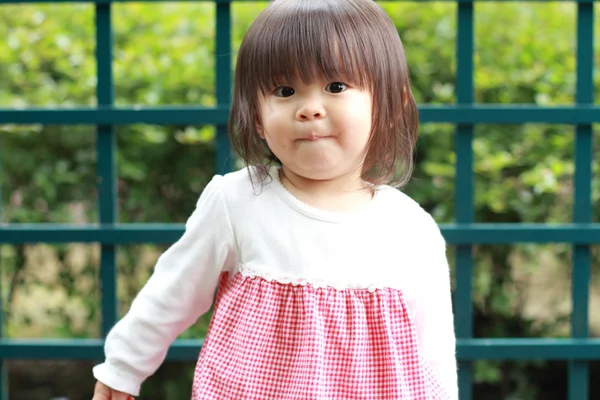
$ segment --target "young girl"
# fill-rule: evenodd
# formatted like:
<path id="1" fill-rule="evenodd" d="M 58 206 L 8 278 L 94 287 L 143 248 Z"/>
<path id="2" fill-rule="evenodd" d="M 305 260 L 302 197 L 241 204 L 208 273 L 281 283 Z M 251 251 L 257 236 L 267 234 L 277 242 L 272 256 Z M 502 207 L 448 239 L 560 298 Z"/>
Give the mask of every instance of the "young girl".
<path id="1" fill-rule="evenodd" d="M 444 240 L 432 217 L 389 182 L 402 186 L 409 178 L 417 134 L 418 118 L 401 41 L 389 17 L 371 0 L 275 0 L 263 11 L 248 31 L 239 50 L 231 115 L 232 143 L 248 168 L 214 178 L 204 190 L 180 240 L 160 257 L 151 278 L 135 299 L 128 314 L 111 330 L 106 341 L 106 362 L 93 368 L 97 382 L 94 400 L 123 399 L 138 395 L 142 382 L 158 368 L 175 338 L 211 308 L 214 292 L 218 291 L 210 328 L 198 360 L 192 392 L 192 400 L 399 400 L 457 399 L 455 347 L 448 266 Z"/>

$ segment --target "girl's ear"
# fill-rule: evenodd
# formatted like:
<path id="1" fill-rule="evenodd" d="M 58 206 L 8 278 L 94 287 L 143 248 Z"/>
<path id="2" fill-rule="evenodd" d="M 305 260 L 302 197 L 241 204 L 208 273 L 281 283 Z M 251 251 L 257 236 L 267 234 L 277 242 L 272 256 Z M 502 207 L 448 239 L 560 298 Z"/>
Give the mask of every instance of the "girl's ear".
<path id="1" fill-rule="evenodd" d="M 262 127 L 259 123 L 256 123 L 255 130 L 256 128 L 256 131 L 260 137 L 261 139 L 265 139 L 265 136 Z"/>
<path id="2" fill-rule="evenodd" d="M 404 85 L 401 96 L 402 100 L 402 106 L 405 107 L 408 103 L 408 97 L 409 99 L 408 91 L 408 87 Z M 390 129 L 394 127 L 395 124 L 393 123 L 390 124 Z"/>
<path id="3" fill-rule="evenodd" d="M 260 138 L 264 139 L 264 135 L 262 125 L 260 119 L 256 114 L 254 117 L 254 120 L 255 130 L 258 134 Z"/>
<path id="4" fill-rule="evenodd" d="M 406 106 L 408 102 L 408 90 L 407 86 L 404 86 L 403 88 L 402 95 L 402 99 L 403 107 L 407 107 Z"/>

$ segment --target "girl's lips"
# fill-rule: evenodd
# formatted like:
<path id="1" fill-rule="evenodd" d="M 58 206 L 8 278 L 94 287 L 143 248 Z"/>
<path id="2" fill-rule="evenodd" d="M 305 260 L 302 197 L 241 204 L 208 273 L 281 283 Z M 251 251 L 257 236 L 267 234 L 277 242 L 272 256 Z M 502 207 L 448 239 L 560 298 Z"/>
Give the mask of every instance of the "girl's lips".
<path id="1" fill-rule="evenodd" d="M 309 134 L 304 136 L 297 140 L 308 141 L 314 141 L 330 137 L 326 135 Z"/>

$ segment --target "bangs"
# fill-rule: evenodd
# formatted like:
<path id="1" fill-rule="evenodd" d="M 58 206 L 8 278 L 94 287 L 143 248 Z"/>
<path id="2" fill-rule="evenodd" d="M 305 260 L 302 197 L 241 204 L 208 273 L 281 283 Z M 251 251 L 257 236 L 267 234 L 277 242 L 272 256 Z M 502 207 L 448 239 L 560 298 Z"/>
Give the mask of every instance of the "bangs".
<path id="1" fill-rule="evenodd" d="M 299 80 L 306 84 L 325 79 L 329 82 L 338 80 L 354 84 L 363 89 L 372 86 L 371 78 L 378 58 L 375 53 L 378 47 L 369 41 L 367 18 L 357 18 L 356 11 L 351 8 L 341 6 L 339 1 L 295 1 L 275 0 L 280 4 L 264 15 L 264 20 L 257 25 L 256 39 L 250 49 L 253 69 L 251 76 L 256 77 L 259 90 L 264 94 L 272 90 L 277 86 Z"/>

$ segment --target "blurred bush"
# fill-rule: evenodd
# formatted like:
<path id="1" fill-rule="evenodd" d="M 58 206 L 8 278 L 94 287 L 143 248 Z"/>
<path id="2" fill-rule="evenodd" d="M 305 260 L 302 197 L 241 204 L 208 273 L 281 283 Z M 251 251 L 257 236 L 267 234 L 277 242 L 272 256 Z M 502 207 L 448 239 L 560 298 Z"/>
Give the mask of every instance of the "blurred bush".
<path id="1" fill-rule="evenodd" d="M 113 6 L 115 95 L 117 104 L 149 106 L 187 104 L 210 106 L 215 104 L 214 60 L 215 6 L 209 3 L 126 3 Z M 575 8 L 574 4 L 485 3 L 476 5 L 475 100 L 480 103 L 532 103 L 540 105 L 573 104 L 576 78 Z M 0 14 L 0 58 L 0 108 L 95 106 L 94 13 L 91 5 L 2 5 Z M 543 124 L 476 126 L 474 143 L 475 213 L 478 222 L 568 222 L 573 215 L 573 127 Z M 95 127 L 89 126 L 0 125 L 1 150 L 2 222 L 58 222 L 83 223 L 97 222 Z M 95 245 L 71 245 L 1 246 L 2 279 L 7 335 L 11 337 L 99 337 L 98 249 Z M 476 337 L 532 337 L 568 335 L 571 251 L 568 245 L 477 246 L 475 248 Z M 215 171 L 215 127 L 180 125 L 170 126 L 118 126 L 118 201 L 121 222 L 184 222 L 201 191 Z M 454 103 L 456 51 L 456 5 L 448 3 L 383 3 L 403 38 L 411 70 L 413 90 L 419 103 L 448 104 Z M 417 168 L 406 190 L 441 222 L 453 221 L 454 173 L 453 126 L 442 124 L 424 124 L 417 152 Z M 480 362 L 476 363 L 474 399 L 562 399 L 566 397 L 565 363 Z M 72 399 L 89 398 L 93 383 L 88 364 L 42 362 L 32 368 L 29 362 L 11 361 L 11 399 L 45 400 L 52 396 L 67 396 Z M 118 247 L 120 312 L 124 314 L 131 300 L 151 272 L 155 260 L 165 246 L 141 245 Z M 144 386 L 143 399 L 188 399 L 194 363 L 166 363 Z M 265 3 L 233 4 L 234 50 L 238 47 L 243 34 Z M 181 337 L 204 337 L 210 315 L 206 315 Z M 599 219 L 598 163 L 594 163 L 594 218 Z M 598 330 L 600 321 L 594 318 L 593 327 Z M 593 296 L 600 296 L 595 282 Z"/>

